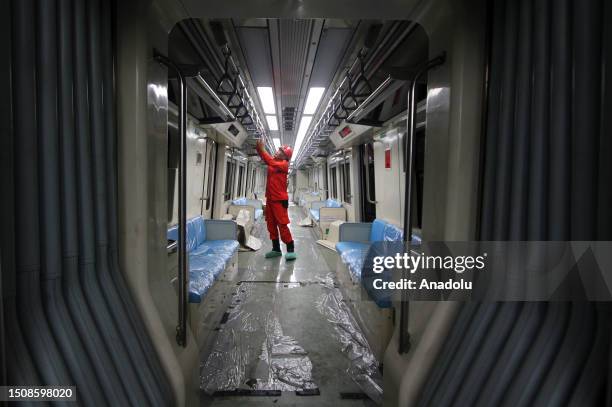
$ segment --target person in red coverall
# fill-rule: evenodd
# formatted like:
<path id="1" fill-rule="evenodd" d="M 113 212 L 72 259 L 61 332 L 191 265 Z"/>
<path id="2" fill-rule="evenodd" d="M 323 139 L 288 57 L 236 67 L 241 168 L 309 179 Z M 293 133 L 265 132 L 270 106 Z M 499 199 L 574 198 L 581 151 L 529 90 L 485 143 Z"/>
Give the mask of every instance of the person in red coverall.
<path id="1" fill-rule="evenodd" d="M 264 255 L 268 258 L 278 257 L 282 255 L 279 238 L 286 244 L 287 250 L 285 257 L 288 261 L 295 260 L 294 243 L 289 227 L 288 206 L 287 179 L 292 151 L 291 147 L 284 145 L 280 147 L 274 156 L 267 153 L 261 140 L 258 140 L 256 148 L 261 158 L 268 166 L 267 174 L 266 195 L 266 211 L 265 215 L 270 238 L 272 241 L 272 250 Z"/>

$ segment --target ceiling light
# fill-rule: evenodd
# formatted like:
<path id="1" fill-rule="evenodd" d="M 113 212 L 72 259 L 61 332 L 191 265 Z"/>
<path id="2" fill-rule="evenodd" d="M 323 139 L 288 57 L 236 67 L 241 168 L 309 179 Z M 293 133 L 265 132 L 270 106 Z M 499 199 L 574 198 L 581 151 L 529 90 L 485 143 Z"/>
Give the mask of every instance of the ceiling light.
<path id="1" fill-rule="evenodd" d="M 312 120 L 313 116 L 302 116 L 296 137 L 294 148 L 294 153 L 292 157 L 292 162 L 296 158 L 299 152 L 301 146 L 304 140 L 304 138 Z"/>
<path id="2" fill-rule="evenodd" d="M 305 105 L 303 113 L 307 115 L 314 114 L 324 93 L 325 89 L 324 87 L 312 87 L 309 91 Z"/>
<path id="3" fill-rule="evenodd" d="M 273 92 L 271 87 L 257 87 L 258 94 L 265 114 L 276 114 L 275 108 Z"/>
<path id="4" fill-rule="evenodd" d="M 274 115 L 266 115 L 266 118 L 268 125 L 270 131 L 276 131 L 278 130 L 278 126 L 277 117 Z"/>
<path id="5" fill-rule="evenodd" d="M 280 142 L 280 138 L 273 138 L 273 142 L 276 150 L 277 149 L 280 148 L 281 143 Z"/>

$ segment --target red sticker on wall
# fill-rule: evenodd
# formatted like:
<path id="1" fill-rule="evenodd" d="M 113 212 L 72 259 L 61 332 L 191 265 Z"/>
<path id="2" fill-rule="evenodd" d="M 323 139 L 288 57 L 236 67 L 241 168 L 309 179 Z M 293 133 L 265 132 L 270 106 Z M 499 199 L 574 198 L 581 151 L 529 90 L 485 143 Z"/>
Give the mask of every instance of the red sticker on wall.
<path id="1" fill-rule="evenodd" d="M 390 169 L 391 167 L 391 149 L 389 148 L 388 147 L 385 151 L 385 167 L 386 169 Z"/>

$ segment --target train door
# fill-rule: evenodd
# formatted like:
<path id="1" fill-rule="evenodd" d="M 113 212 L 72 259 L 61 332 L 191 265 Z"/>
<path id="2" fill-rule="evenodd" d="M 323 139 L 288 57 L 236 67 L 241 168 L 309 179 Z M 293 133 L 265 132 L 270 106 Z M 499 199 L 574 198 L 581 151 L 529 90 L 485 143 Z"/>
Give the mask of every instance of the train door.
<path id="1" fill-rule="evenodd" d="M 361 196 L 361 221 L 366 222 L 372 222 L 376 217 L 376 207 L 374 163 L 374 151 L 371 142 L 360 146 L 359 157 L 360 155 L 360 190 L 362 191 Z"/>

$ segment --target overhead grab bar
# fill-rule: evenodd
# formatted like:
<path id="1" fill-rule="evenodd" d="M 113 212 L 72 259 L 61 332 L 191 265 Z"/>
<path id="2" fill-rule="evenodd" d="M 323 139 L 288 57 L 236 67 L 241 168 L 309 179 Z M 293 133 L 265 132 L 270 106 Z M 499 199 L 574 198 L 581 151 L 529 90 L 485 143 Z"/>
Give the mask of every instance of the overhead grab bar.
<path id="1" fill-rule="evenodd" d="M 409 137 L 405 146 L 404 156 L 408 158 L 404 160 L 405 183 L 403 239 L 405 247 L 407 242 L 412 242 L 412 221 L 411 217 L 412 207 L 412 186 L 414 141 L 416 129 L 415 123 L 416 113 L 416 85 L 421 76 L 426 73 L 431 69 L 444 63 L 446 58 L 446 52 L 443 53 L 429 61 L 420 69 L 417 72 L 413 78 L 409 95 L 407 121 L 407 130 Z M 402 354 L 408 352 L 411 346 L 410 335 L 408 331 L 409 319 L 409 302 L 406 296 L 406 291 L 402 289 L 400 307 L 399 330 L 400 332 L 399 339 L 398 353 Z"/>
<path id="2" fill-rule="evenodd" d="M 185 79 L 181 71 L 176 64 L 167 57 L 154 50 L 154 59 L 163 65 L 175 71 L 179 81 L 179 91 L 180 97 L 178 123 L 180 138 L 179 168 L 178 175 L 179 179 L 178 198 L 179 203 L 178 218 L 178 311 L 178 324 L 176 328 L 176 340 L 179 346 L 186 347 L 187 338 L 188 298 L 188 284 L 186 238 L 186 160 L 187 134 L 186 129 L 187 91 Z"/>
<path id="3" fill-rule="evenodd" d="M 388 86 L 394 79 L 389 75 L 375 90 L 368 95 L 366 99 L 363 100 L 358 106 L 346 119 L 347 122 L 351 122 L 355 118 L 360 115 L 377 96 L 381 94 L 383 90 L 385 90 Z"/>
<path id="4" fill-rule="evenodd" d="M 219 107 L 226 115 L 231 121 L 235 121 L 236 117 L 226 104 L 221 99 L 217 94 L 201 75 L 198 73 L 194 78 L 207 92 L 214 100 Z"/>

